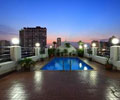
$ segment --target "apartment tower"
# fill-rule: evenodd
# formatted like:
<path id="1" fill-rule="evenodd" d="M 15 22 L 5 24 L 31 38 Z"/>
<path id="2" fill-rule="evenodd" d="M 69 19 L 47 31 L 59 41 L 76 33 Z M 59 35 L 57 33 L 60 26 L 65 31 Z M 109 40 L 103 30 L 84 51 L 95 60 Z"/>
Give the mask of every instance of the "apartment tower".
<path id="1" fill-rule="evenodd" d="M 46 46 L 47 42 L 47 29 L 44 27 L 36 26 L 38 27 L 26 27 L 28 28 L 25 27 L 19 31 L 20 41 L 20 45 L 23 47 L 35 47 L 36 42 L 37 43 L 40 43 L 40 46 L 43 50 Z"/>

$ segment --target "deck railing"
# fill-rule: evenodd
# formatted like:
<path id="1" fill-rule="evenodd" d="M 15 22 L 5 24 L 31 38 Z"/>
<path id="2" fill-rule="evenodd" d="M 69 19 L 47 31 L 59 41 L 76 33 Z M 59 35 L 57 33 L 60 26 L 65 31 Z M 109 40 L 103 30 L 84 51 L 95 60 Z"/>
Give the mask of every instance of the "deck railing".
<path id="1" fill-rule="evenodd" d="M 4 46 L 0 47 L 0 63 L 8 61 L 11 61 L 10 52 L 10 47 L 8 46 Z"/>
<path id="2" fill-rule="evenodd" d="M 97 53 L 98 56 L 106 57 L 110 57 L 110 50 L 105 50 L 101 51 L 103 50 L 98 50 Z"/>
<path id="3" fill-rule="evenodd" d="M 33 56 L 35 56 L 35 48 L 33 47 L 22 47 L 21 50 L 22 58 Z"/>

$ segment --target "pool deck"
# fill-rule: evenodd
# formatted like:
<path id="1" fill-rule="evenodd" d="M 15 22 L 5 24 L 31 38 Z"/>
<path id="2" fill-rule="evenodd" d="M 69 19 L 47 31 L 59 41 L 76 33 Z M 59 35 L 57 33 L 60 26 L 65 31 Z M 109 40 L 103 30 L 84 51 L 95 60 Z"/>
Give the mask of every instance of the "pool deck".
<path id="1" fill-rule="evenodd" d="M 48 61 L 43 62 L 45 63 L 38 63 L 37 68 L 37 70 L 33 72 L 15 72 L 4 77 L 0 79 L 0 100 L 120 100 L 120 72 L 118 71 L 107 71 L 104 69 L 104 65 L 99 64 L 95 62 L 90 62 L 85 58 L 81 58 L 88 64 L 90 65 L 95 69 L 91 71 L 66 71 L 40 71 L 39 68 L 40 67 L 44 64 L 48 62 Z M 40 66 L 38 65 L 41 64 Z"/>

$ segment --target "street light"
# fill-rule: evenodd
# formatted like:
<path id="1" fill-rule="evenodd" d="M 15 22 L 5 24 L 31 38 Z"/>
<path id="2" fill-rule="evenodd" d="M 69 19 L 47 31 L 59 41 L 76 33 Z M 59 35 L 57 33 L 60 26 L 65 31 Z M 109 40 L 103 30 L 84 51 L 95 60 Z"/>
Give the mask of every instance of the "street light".
<path id="1" fill-rule="evenodd" d="M 17 38 L 13 38 L 12 40 L 12 44 L 17 45 L 19 44 L 19 39 Z"/>
<path id="2" fill-rule="evenodd" d="M 96 43 L 92 43 L 92 47 L 96 47 Z"/>
<path id="3" fill-rule="evenodd" d="M 88 45 L 86 44 L 84 44 L 84 48 L 87 48 Z"/>
<path id="4" fill-rule="evenodd" d="M 117 45 L 120 41 L 118 38 L 113 38 L 112 40 L 112 44 Z"/>
<path id="5" fill-rule="evenodd" d="M 40 43 L 36 43 L 35 45 L 36 47 L 40 47 Z"/>

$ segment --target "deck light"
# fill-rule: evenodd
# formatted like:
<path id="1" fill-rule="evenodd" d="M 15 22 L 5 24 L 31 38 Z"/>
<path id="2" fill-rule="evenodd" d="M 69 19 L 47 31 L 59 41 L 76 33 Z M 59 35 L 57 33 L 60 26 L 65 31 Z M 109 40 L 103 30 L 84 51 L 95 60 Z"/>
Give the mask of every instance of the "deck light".
<path id="1" fill-rule="evenodd" d="M 79 49 L 82 49 L 83 48 L 81 44 L 79 47 Z"/>
<path id="2" fill-rule="evenodd" d="M 86 44 L 84 44 L 84 48 L 87 48 L 88 45 Z"/>
<path id="3" fill-rule="evenodd" d="M 118 38 L 113 38 L 112 40 L 112 44 L 117 45 L 120 41 Z"/>
<path id="4" fill-rule="evenodd" d="M 92 47 L 96 47 L 96 43 L 92 43 Z"/>
<path id="5" fill-rule="evenodd" d="M 40 47 L 40 43 L 36 43 L 35 45 L 36 47 Z"/>
<path id="6" fill-rule="evenodd" d="M 19 39 L 18 38 L 14 38 L 13 37 L 12 42 L 14 45 L 18 45 L 19 43 Z"/>

